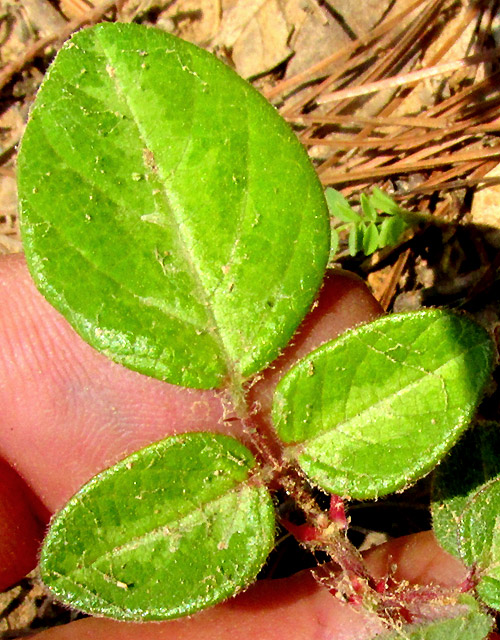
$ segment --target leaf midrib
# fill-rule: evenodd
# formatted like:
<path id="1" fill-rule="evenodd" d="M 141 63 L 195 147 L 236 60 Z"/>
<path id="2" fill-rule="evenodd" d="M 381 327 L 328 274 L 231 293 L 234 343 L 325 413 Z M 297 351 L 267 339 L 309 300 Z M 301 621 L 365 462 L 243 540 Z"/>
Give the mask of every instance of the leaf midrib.
<path id="1" fill-rule="evenodd" d="M 213 307 L 210 302 L 210 296 L 203 282 L 202 271 L 195 262 L 194 257 L 189 251 L 192 246 L 187 235 L 183 230 L 186 226 L 177 218 L 176 207 L 170 203 L 164 176 L 157 178 L 143 160 L 143 165 L 148 174 L 155 179 L 160 187 L 167 209 L 171 213 L 175 223 L 172 227 L 178 242 L 179 251 L 183 255 L 191 273 L 194 285 L 201 303 L 205 310 L 208 322 L 206 328 L 209 334 L 213 336 L 214 340 L 219 346 L 219 350 L 225 365 L 228 380 L 226 382 L 231 387 L 238 387 L 241 382 L 241 377 L 231 356 L 229 347 L 220 329 L 220 324 L 217 320 Z M 129 111 L 145 149 L 149 150 L 154 154 L 146 134 L 141 125 L 141 121 L 128 99 L 119 81 L 116 63 L 110 56 L 106 48 L 100 39 L 96 39 L 100 46 L 103 56 L 114 69 L 111 79 L 116 89 L 117 97 L 122 100 Z M 198 90 L 195 95 L 199 96 Z M 158 166 L 159 172 L 162 167 Z"/>
<path id="2" fill-rule="evenodd" d="M 423 375 L 405 386 L 398 389 L 397 392 L 386 396 L 362 411 L 341 422 L 337 422 L 334 426 L 330 427 L 310 438 L 291 444 L 289 450 L 296 449 L 302 451 L 308 446 L 315 441 L 333 432 L 339 432 L 346 436 L 351 435 L 344 430 L 350 426 L 365 415 L 368 415 L 376 409 L 384 405 L 393 396 L 408 392 L 413 387 L 421 383 L 427 375 L 436 376 L 440 370 L 473 351 L 478 349 L 483 350 L 487 342 L 476 344 L 472 347 L 450 359 L 432 372 L 421 371 Z M 368 444 L 373 444 L 373 442 L 368 442 Z M 321 422 L 323 415 L 321 413 Z"/>
<path id="3" fill-rule="evenodd" d="M 82 567 L 77 567 L 68 574 L 80 573 L 86 569 L 94 569 L 96 564 L 111 558 L 118 554 L 133 550 L 156 539 L 165 537 L 165 533 L 171 523 L 176 524 L 175 528 L 168 530 L 168 533 L 176 534 L 182 527 L 186 523 L 196 515 L 196 512 L 203 513 L 205 509 L 210 507 L 234 494 L 240 493 L 248 489 L 254 489 L 248 478 L 243 481 L 237 483 L 229 490 L 209 500 L 207 500 L 200 506 L 185 513 L 180 517 L 176 517 L 166 521 L 161 525 L 134 538 L 134 539 L 117 546 L 94 558 L 88 563 L 84 563 Z"/>

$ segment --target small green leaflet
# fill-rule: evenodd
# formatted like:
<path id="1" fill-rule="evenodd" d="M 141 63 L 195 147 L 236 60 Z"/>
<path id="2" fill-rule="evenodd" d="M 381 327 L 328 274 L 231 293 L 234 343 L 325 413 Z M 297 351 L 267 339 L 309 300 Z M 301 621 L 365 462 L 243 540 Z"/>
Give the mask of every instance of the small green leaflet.
<path id="1" fill-rule="evenodd" d="M 494 620 L 487 613 L 483 612 L 473 597 L 469 595 L 464 595 L 459 598 L 457 607 L 461 609 L 460 613 L 453 617 L 437 620 L 419 625 L 411 625 L 403 627 L 401 631 L 397 631 L 376 637 L 380 640 L 485 640 L 492 629 Z"/>
<path id="2" fill-rule="evenodd" d="M 500 474 L 500 425 L 496 423 L 476 425 L 472 430 L 467 431 L 450 453 L 436 469 L 433 476 L 431 500 L 433 529 L 440 544 L 449 552 L 460 557 L 458 545 L 458 525 L 463 511 L 469 499 L 484 483 Z"/>
<path id="3" fill-rule="evenodd" d="M 401 212 L 401 208 L 392 198 L 377 187 L 373 187 L 372 193 L 370 197 L 371 203 L 374 208 L 382 212 L 392 216 L 397 216 Z"/>
<path id="4" fill-rule="evenodd" d="M 358 223 L 362 221 L 362 217 L 353 209 L 348 202 L 340 192 L 332 188 L 327 188 L 325 191 L 325 196 L 330 212 L 336 217 L 343 222 L 351 222 Z"/>
<path id="5" fill-rule="evenodd" d="M 114 360 L 143 373 L 180 385 L 198 388 L 236 386 L 274 359 L 287 343 L 313 301 L 322 280 L 329 250 L 329 228 L 327 208 L 321 185 L 303 147 L 278 113 L 259 93 L 213 55 L 160 30 L 135 24 L 103 24 L 78 32 L 61 48 L 40 89 L 22 143 L 18 161 L 23 241 L 31 274 L 42 293 L 70 322 L 85 340 Z"/>
<path id="6" fill-rule="evenodd" d="M 219 602 L 246 587 L 255 579 L 274 543 L 274 508 L 268 491 L 251 476 L 256 463 L 249 450 L 233 438 L 207 433 L 193 433 L 173 436 L 143 449 L 98 475 L 80 490 L 54 519 L 41 554 L 42 579 L 58 598 L 70 605 L 86 612 L 124 620 L 158 620 L 184 616 Z"/>
<path id="7" fill-rule="evenodd" d="M 469 500 L 464 510 L 459 526 L 459 548 L 461 557 L 466 565 L 475 567 L 478 580 L 476 591 L 485 604 L 500 611 L 500 478 L 495 478 L 479 489 Z"/>
<path id="8" fill-rule="evenodd" d="M 401 217 L 388 217 L 383 220 L 379 228 L 379 248 L 396 245 L 400 240 L 403 233 L 408 227 L 408 223 Z"/>
<path id="9" fill-rule="evenodd" d="M 374 498 L 402 489 L 430 471 L 456 441 L 468 424 L 491 372 L 493 353 L 492 343 L 487 333 L 468 318 L 438 310 L 423 310 L 417 312 L 388 316 L 348 332 L 336 340 L 325 344 L 293 367 L 276 388 L 273 410 L 273 420 L 278 434 L 288 446 L 286 455 L 297 462 L 310 479 L 325 490 L 346 497 L 361 499 Z"/>

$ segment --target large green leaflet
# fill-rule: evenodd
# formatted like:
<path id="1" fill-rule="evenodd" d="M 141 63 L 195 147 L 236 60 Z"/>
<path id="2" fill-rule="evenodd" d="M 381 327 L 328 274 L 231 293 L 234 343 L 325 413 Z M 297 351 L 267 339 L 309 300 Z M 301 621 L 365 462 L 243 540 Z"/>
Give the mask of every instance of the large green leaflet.
<path id="1" fill-rule="evenodd" d="M 274 543 L 274 508 L 268 491 L 252 475 L 256 462 L 247 448 L 233 438 L 206 433 L 193 433 L 173 436 L 137 452 L 94 478 L 77 493 L 54 520 L 44 545 L 41 557 L 42 579 L 61 600 L 84 611 L 126 620 L 157 620 L 187 615 L 225 599 L 251 583 L 257 575 Z"/>
<path id="2" fill-rule="evenodd" d="M 463 512 L 471 496 L 486 482 L 500 474 L 500 425 L 496 423 L 479 424 L 473 429 L 466 432 L 450 453 L 436 469 L 433 476 L 431 501 L 433 529 L 440 544 L 449 552 L 460 558 L 458 534 L 458 526 Z"/>
<path id="3" fill-rule="evenodd" d="M 130 24 L 103 24 L 77 33 L 60 51 L 40 90 L 24 136 L 18 160 L 22 233 L 29 267 L 39 289 L 89 343 L 113 359 L 143 373 L 184 386 L 207 388 L 239 383 L 274 359 L 286 344 L 310 306 L 321 283 L 329 249 L 328 213 L 321 186 L 307 156 L 292 131 L 265 99 L 214 56 L 161 30 Z"/>
<path id="4" fill-rule="evenodd" d="M 484 485 L 470 498 L 464 510 L 459 526 L 459 548 L 462 559 L 467 566 L 474 566 L 478 582 L 476 588 L 478 594 L 485 603 L 496 610 L 500 610 L 500 479 L 497 477 Z"/>
<path id="5" fill-rule="evenodd" d="M 449 449 L 467 426 L 490 373 L 492 362 L 492 343 L 485 331 L 467 318 L 438 310 L 424 310 L 418 312 L 389 316 L 346 333 L 337 340 L 324 345 L 297 364 L 282 380 L 276 390 L 273 409 L 274 424 L 281 439 L 289 444 L 287 455 L 298 463 L 311 480 L 328 491 L 350 498 L 373 498 L 401 489 L 430 471 Z"/>

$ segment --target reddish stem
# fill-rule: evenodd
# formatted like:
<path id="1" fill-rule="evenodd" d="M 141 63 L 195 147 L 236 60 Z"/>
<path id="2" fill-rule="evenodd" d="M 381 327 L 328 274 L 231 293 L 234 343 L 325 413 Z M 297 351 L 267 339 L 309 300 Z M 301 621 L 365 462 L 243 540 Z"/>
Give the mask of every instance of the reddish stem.
<path id="1" fill-rule="evenodd" d="M 347 529 L 348 525 L 345 509 L 345 505 L 343 500 L 340 496 L 332 494 L 330 497 L 330 505 L 328 514 L 331 522 L 336 523 L 340 528 Z"/>
<path id="2" fill-rule="evenodd" d="M 318 541 L 321 535 L 321 531 L 315 527 L 308 524 L 295 525 L 285 518 L 281 518 L 280 521 L 287 531 L 294 536 L 296 540 L 302 543 L 305 543 L 314 541 Z"/>

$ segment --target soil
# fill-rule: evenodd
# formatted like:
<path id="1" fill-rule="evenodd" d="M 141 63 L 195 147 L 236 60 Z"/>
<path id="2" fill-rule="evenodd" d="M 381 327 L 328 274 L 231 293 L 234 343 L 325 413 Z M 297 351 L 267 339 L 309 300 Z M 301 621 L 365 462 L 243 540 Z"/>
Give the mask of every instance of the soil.
<path id="1" fill-rule="evenodd" d="M 406 232 L 397 244 L 368 256 L 350 256 L 344 236 L 333 263 L 356 272 L 368 281 L 376 297 L 388 312 L 438 305 L 469 312 L 498 339 L 500 332 L 500 252 L 500 151 L 498 107 L 500 102 L 499 2 L 494 0 L 363 0 L 363 12 L 350 0 L 93 0 L 0 0 L 0 253 L 22 252 L 18 226 L 15 171 L 16 151 L 33 100 L 49 63 L 63 42 L 76 30 L 102 20 L 152 24 L 209 49 L 253 83 L 275 105 L 306 147 L 324 185 L 339 189 L 352 204 L 359 202 L 360 195 L 378 186 L 409 211 L 430 213 L 429 221 Z M 427 483 L 423 481 L 406 494 L 386 500 L 382 517 L 360 503 L 351 509 L 355 542 L 366 547 L 394 536 L 429 528 Z M 74 615 L 54 603 L 32 575 L 0 597 L 0 636 L 8 639 L 32 634 L 40 628 L 69 621 Z M 495 380 L 481 409 L 481 418 L 498 421 L 500 399 Z M 289 563 L 290 550 L 282 546 L 271 564 L 273 575 L 282 575 Z M 310 561 L 303 557 L 293 562 L 294 568 Z"/>

